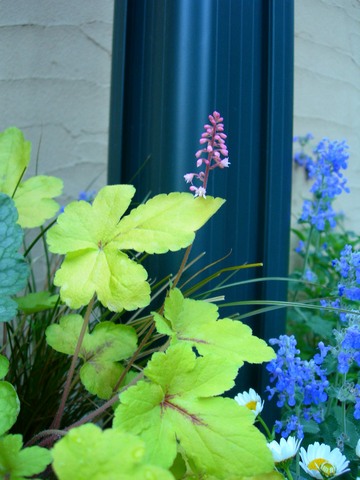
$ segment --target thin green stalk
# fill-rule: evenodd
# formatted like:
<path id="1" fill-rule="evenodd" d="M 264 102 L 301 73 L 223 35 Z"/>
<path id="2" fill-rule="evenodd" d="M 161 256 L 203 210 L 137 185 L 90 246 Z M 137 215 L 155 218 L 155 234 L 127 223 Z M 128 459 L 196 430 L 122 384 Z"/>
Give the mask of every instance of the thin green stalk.
<path id="1" fill-rule="evenodd" d="M 80 351 L 81 346 L 89 323 L 91 313 L 95 300 L 95 294 L 89 303 L 86 310 L 82 327 L 78 340 L 67 378 L 64 388 L 59 408 L 56 414 L 53 422 L 50 428 L 59 429 L 64 411 L 66 402 L 69 395 L 73 376 L 75 371 L 76 365 Z"/>
<path id="2" fill-rule="evenodd" d="M 290 471 L 290 468 L 288 467 L 284 470 L 287 476 L 287 479 L 289 480 L 293 480 L 293 477 Z"/>
<path id="3" fill-rule="evenodd" d="M 274 436 L 270 431 L 267 425 L 264 421 L 260 415 L 259 416 L 258 414 L 257 419 L 264 429 L 268 440 L 269 442 L 273 440 L 274 440 Z"/>

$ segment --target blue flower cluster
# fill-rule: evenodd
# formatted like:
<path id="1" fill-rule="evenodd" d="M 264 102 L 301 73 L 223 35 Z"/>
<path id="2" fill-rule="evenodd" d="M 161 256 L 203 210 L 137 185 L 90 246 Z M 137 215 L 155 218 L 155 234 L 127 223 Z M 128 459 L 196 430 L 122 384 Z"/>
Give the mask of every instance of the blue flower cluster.
<path id="1" fill-rule="evenodd" d="M 340 259 L 337 259 L 332 262 L 334 269 L 339 272 L 341 276 L 341 280 L 338 286 L 338 290 L 339 296 L 354 301 L 360 301 L 360 251 L 353 251 L 353 250 L 351 245 L 346 245 L 340 255 Z"/>
<path id="2" fill-rule="evenodd" d="M 266 367 L 270 374 L 270 384 L 274 384 L 274 386 L 267 386 L 266 390 L 269 394 L 269 399 L 277 396 L 277 406 L 281 408 L 285 406 L 292 407 L 297 407 L 300 417 L 292 415 L 287 418 L 284 422 L 277 422 L 275 425 L 275 431 L 285 437 L 292 431 L 296 431 L 297 438 L 302 438 L 302 430 L 299 426 L 301 423 L 301 418 L 308 420 L 312 419 L 319 423 L 323 420 L 323 407 L 328 398 L 326 390 L 329 385 L 325 370 L 322 369 L 321 365 L 329 349 L 323 343 L 319 342 L 319 353 L 312 359 L 308 361 L 302 360 L 299 356 L 300 351 L 296 347 L 297 343 L 294 336 L 281 335 L 278 339 L 270 339 L 269 344 L 278 346 L 277 354 L 276 358 L 268 363 Z"/>
<path id="3" fill-rule="evenodd" d="M 310 156 L 306 153 L 305 148 L 308 144 L 314 137 L 311 133 L 308 133 L 304 136 L 295 136 L 292 141 L 299 143 L 300 147 L 301 148 L 299 152 L 295 152 L 294 155 L 294 160 L 296 164 L 302 167 L 304 167 L 306 172 L 308 172 L 308 165 L 313 161 L 311 156 Z"/>
<path id="4" fill-rule="evenodd" d="M 313 195 L 313 200 L 306 199 L 304 202 L 300 221 L 309 223 L 314 226 L 318 231 L 323 231 L 328 223 L 332 229 L 336 224 L 336 213 L 333 209 L 332 205 L 333 199 L 344 191 L 349 193 L 349 189 L 346 185 L 347 181 L 344 177 L 342 171 L 347 168 L 347 161 L 349 157 L 348 151 L 348 147 L 345 141 L 331 141 L 325 138 L 321 140 L 313 151 L 316 159 L 305 155 L 302 150 L 298 156 L 295 153 L 295 162 L 305 167 L 309 178 L 313 180 L 313 184 L 310 191 Z"/>

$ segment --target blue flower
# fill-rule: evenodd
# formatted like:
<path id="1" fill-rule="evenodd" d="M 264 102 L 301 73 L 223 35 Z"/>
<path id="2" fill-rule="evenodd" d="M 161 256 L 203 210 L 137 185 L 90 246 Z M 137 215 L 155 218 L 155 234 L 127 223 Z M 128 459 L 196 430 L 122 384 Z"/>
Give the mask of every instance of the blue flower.
<path id="1" fill-rule="evenodd" d="M 349 189 L 346 185 L 347 181 L 344 177 L 342 171 L 347 168 L 348 152 L 348 147 L 345 142 L 331 141 L 327 139 L 322 139 L 314 150 L 315 160 L 307 161 L 306 166 L 309 178 L 314 180 L 310 191 L 313 195 L 313 200 L 306 199 L 304 202 L 300 221 L 309 223 L 315 226 L 317 230 L 321 231 L 325 229 L 327 224 L 333 229 L 336 224 L 336 214 L 332 207 L 332 203 L 335 197 L 339 195 L 344 191 L 349 193 Z"/>
<path id="2" fill-rule="evenodd" d="M 343 297 L 349 300 L 356 301 L 360 300 L 360 251 L 353 251 L 353 250 L 351 245 L 346 245 L 340 254 L 340 258 L 333 261 L 332 264 L 336 271 L 340 272 L 341 280 L 338 285 L 338 292 L 340 297 Z"/>
<path id="3" fill-rule="evenodd" d="M 308 361 L 303 360 L 298 356 L 300 352 L 296 347 L 296 341 L 294 336 L 281 335 L 278 339 L 270 339 L 269 344 L 278 346 L 277 354 L 276 358 L 269 362 L 266 367 L 270 374 L 270 384 L 266 389 L 270 399 L 277 395 L 277 406 L 281 408 L 287 405 L 290 407 L 298 406 L 304 418 L 312 418 L 316 421 L 321 421 L 323 417 L 322 405 L 326 402 L 328 397 L 327 390 L 329 383 L 327 379 L 325 370 L 322 369 L 321 365 L 330 347 L 325 347 L 324 343 L 320 343 L 319 348 L 320 352 L 315 358 Z M 290 427 L 286 427 L 286 433 Z"/>

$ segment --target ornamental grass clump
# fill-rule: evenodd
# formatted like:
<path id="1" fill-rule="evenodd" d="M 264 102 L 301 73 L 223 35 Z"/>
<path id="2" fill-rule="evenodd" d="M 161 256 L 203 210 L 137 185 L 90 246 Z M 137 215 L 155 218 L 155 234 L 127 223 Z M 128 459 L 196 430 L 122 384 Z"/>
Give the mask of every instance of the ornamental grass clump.
<path id="1" fill-rule="evenodd" d="M 233 318 L 222 318 L 217 303 L 223 299 L 214 289 L 212 299 L 189 298 L 189 292 L 195 292 L 214 278 L 213 274 L 184 289 L 181 276 L 196 259 L 190 259 L 191 246 L 199 230 L 221 207 L 226 200 L 211 196 L 207 188 L 208 176 L 213 169 L 229 167 L 223 120 L 219 112 L 212 112 L 200 141 L 202 147 L 196 154 L 196 164 L 203 172 L 185 175 L 191 191 L 157 195 L 142 203 L 134 204 L 135 188 L 131 185 L 104 186 L 97 192 L 80 192 L 79 199 L 61 207 L 54 199 L 61 194 L 62 181 L 53 177 L 37 176 L 22 180 L 30 160 L 31 147 L 20 130 L 11 127 L 0 134 L 0 217 L 1 276 L 0 319 L 3 325 L 0 365 L 1 380 L 0 385 L 0 477 L 5 479 L 56 478 L 60 480 L 147 479 L 279 479 L 265 436 L 254 424 L 257 416 L 245 406 L 224 394 L 234 386 L 239 369 L 246 363 L 263 363 L 275 358 L 274 350 L 263 340 L 254 336 L 248 326 Z M 182 250 L 185 254 L 177 272 L 155 282 L 156 272 L 148 272 L 142 263 L 146 256 Z M 39 246 L 44 248 L 44 273 L 38 266 Z M 220 269 L 215 276 L 227 275 L 228 269 Z M 243 269 L 248 266 L 233 266 L 232 272 Z"/>

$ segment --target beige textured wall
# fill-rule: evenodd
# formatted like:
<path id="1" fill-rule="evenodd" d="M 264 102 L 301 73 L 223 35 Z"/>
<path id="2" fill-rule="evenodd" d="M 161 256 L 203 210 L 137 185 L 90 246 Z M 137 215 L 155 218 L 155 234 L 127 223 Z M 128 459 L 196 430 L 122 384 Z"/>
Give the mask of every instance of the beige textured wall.
<path id="1" fill-rule="evenodd" d="M 349 167 L 345 174 L 348 179 L 348 184 L 351 190 L 351 194 L 342 194 L 336 205 L 338 210 L 344 211 L 348 218 L 347 226 L 360 234 L 360 0 L 295 0 L 295 56 L 294 115 L 294 135 L 301 135 L 311 131 L 317 141 L 326 136 L 331 139 L 347 140 L 350 147 Z M 309 186 L 304 184 L 302 172 L 293 172 L 293 211 L 300 212 L 302 204 L 301 196 L 307 193 Z"/>
<path id="2" fill-rule="evenodd" d="M 10 125 L 22 129 L 33 145 L 33 167 L 40 141 L 39 157 L 39 172 L 59 176 L 64 179 L 66 195 L 63 200 L 74 198 L 95 179 L 94 187 L 98 188 L 106 183 L 109 110 L 113 6 L 114 0 L 0 0 L 0 103 L 1 107 L 0 124 L 1 132 Z"/>

